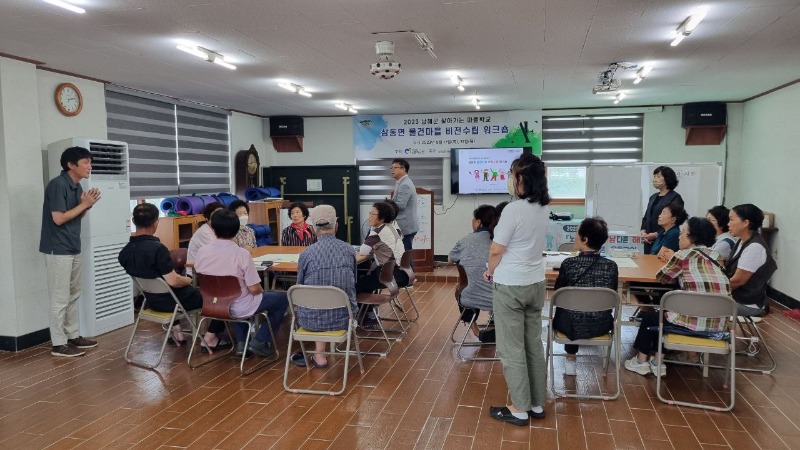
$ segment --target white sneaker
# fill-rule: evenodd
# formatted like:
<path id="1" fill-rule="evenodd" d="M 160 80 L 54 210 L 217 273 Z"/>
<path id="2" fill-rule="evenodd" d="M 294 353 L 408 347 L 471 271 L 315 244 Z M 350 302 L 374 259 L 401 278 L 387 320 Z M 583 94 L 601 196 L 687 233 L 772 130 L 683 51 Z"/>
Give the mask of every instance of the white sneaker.
<path id="1" fill-rule="evenodd" d="M 649 361 L 649 364 L 650 370 L 653 374 L 657 376 L 662 377 L 666 375 L 666 365 L 662 363 L 659 367 L 656 367 L 656 359 L 655 357 L 651 357 Z"/>
<path id="2" fill-rule="evenodd" d="M 624 364 L 625 369 L 637 373 L 641 375 L 647 375 L 652 373 L 651 366 L 648 361 L 642 362 L 638 361 L 637 356 L 633 356 L 630 360 L 626 360 Z"/>
<path id="3" fill-rule="evenodd" d="M 575 376 L 576 374 L 576 361 L 571 359 L 566 359 L 565 362 L 565 375 L 571 376 Z"/>

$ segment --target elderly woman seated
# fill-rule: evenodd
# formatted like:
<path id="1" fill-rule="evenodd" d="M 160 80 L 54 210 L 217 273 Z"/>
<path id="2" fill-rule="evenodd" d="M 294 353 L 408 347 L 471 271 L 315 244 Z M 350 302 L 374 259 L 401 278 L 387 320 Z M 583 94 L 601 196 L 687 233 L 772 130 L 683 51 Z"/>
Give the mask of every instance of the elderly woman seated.
<path id="1" fill-rule="evenodd" d="M 598 217 L 587 217 L 579 226 L 575 239 L 575 248 L 579 255 L 565 259 L 560 265 L 559 274 L 555 284 L 555 289 L 566 287 L 605 287 L 616 291 L 618 286 L 618 267 L 614 261 L 600 256 L 600 249 L 608 238 L 608 228 L 605 221 Z M 606 334 L 613 329 L 612 310 L 593 312 L 576 312 L 559 308 L 555 313 L 554 328 L 563 333 L 571 340 L 588 339 Z M 567 344 L 564 349 L 570 356 L 566 356 L 565 375 L 576 375 L 576 356 L 579 346 Z"/>
<path id="2" fill-rule="evenodd" d="M 730 286 L 733 299 L 737 302 L 738 314 L 742 316 L 760 316 L 764 315 L 768 306 L 766 292 L 767 283 L 772 275 L 777 269 L 777 265 L 772 257 L 765 241 L 759 232 L 764 219 L 763 212 L 756 206 L 752 204 L 744 204 L 733 207 L 729 213 L 729 221 L 728 226 L 731 234 L 739 239 L 732 251 L 726 267 L 727 274 L 730 279 Z"/>
<path id="3" fill-rule="evenodd" d="M 248 249 L 257 247 L 255 234 L 253 230 L 246 225 L 249 223 L 249 213 L 250 209 L 248 204 L 244 201 L 240 200 L 234 200 L 228 207 L 229 210 L 235 213 L 238 218 L 240 227 L 234 239 L 234 241 L 239 247 Z"/>
<path id="4" fill-rule="evenodd" d="M 460 303 L 461 317 L 465 323 L 471 323 L 471 329 L 475 336 L 479 336 L 479 329 L 473 317 L 481 311 L 492 311 L 492 293 L 491 284 L 483 280 L 483 274 L 487 268 L 489 251 L 492 241 L 492 231 L 497 219 L 496 209 L 490 205 L 482 205 L 474 210 L 471 225 L 473 231 L 458 241 L 449 254 L 449 261 L 463 266 L 467 274 L 468 284 L 461 293 Z"/>
<path id="5" fill-rule="evenodd" d="M 723 258 L 719 253 L 708 248 L 714 244 L 716 232 L 713 226 L 707 219 L 694 217 L 689 219 L 681 229 L 679 237 L 679 251 L 675 252 L 667 262 L 656 274 L 656 279 L 663 284 L 668 284 L 677 280 L 682 290 L 704 293 L 730 295 L 730 284 L 723 268 Z M 718 318 L 713 319 L 688 316 L 670 312 L 650 311 L 641 314 L 641 324 L 633 345 L 638 352 L 636 356 L 626 361 L 624 365 L 627 370 L 644 375 L 652 373 L 658 376 L 665 376 L 667 367 L 663 364 L 656 368 L 656 359 L 649 355 L 659 351 L 658 333 L 650 328 L 658 326 L 660 314 L 664 314 L 664 319 L 671 326 L 697 332 L 709 332 L 724 331 L 726 322 Z"/>
<path id="6" fill-rule="evenodd" d="M 314 227 L 306 222 L 309 216 L 309 209 L 303 202 L 295 202 L 290 205 L 289 210 L 289 218 L 291 222 L 287 227 L 282 230 L 281 235 L 281 245 L 288 246 L 308 246 L 318 241 Z"/>

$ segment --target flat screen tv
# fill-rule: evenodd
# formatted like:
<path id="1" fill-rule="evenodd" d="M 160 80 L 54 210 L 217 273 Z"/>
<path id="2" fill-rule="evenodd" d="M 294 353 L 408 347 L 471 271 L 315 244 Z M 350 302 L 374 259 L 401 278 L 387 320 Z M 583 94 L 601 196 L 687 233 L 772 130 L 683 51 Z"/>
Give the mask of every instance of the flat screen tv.
<path id="1" fill-rule="evenodd" d="M 523 153 L 524 149 L 520 147 L 512 148 L 451 148 L 451 194 L 507 194 L 507 178 L 511 163 Z"/>

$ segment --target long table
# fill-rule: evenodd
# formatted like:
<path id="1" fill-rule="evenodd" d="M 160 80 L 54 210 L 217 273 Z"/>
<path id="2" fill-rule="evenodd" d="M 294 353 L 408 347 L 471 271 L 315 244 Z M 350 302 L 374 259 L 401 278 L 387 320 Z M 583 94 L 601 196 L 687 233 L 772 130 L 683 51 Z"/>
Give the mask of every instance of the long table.
<path id="1" fill-rule="evenodd" d="M 626 284 L 633 282 L 656 282 L 655 275 L 664 264 L 656 255 L 640 255 L 634 258 L 625 258 L 635 263 L 637 267 L 619 267 L 619 282 Z M 551 269 L 547 269 L 545 274 L 547 279 L 554 280 L 558 277 L 558 270 Z"/>
<path id="2" fill-rule="evenodd" d="M 295 256 L 303 252 L 308 247 L 302 246 L 260 246 L 249 250 L 254 259 L 258 258 L 262 258 L 267 255 L 276 255 L 276 264 L 266 269 L 267 271 L 297 273 L 298 267 Z M 356 263 L 359 264 L 371 259 L 371 255 L 362 255 L 356 252 Z"/>

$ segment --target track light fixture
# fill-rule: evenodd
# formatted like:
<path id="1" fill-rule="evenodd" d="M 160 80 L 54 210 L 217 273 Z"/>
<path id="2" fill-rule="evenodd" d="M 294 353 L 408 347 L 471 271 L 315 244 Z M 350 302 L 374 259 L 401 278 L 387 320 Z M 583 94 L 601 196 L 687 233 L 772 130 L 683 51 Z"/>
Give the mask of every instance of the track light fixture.
<path id="1" fill-rule="evenodd" d="M 295 93 L 305 97 L 312 97 L 311 93 L 307 92 L 303 86 L 292 83 L 283 82 L 278 84 L 278 86 Z"/>
<path id="2" fill-rule="evenodd" d="M 706 15 L 706 10 L 701 10 L 686 18 L 676 30 L 675 33 L 674 38 L 670 45 L 674 47 L 678 45 L 688 36 L 689 36 Z"/>
<path id="3" fill-rule="evenodd" d="M 636 77 L 633 83 L 634 84 L 638 84 L 645 78 L 646 78 L 649 73 L 652 69 L 652 66 L 642 66 L 636 73 Z"/>
<path id="4" fill-rule="evenodd" d="M 193 46 L 177 45 L 177 49 L 193 55 L 205 60 L 229 69 L 232 70 L 236 70 L 236 66 L 224 60 L 224 56 L 221 54 L 205 48 L 197 46 Z"/>
<path id="5" fill-rule="evenodd" d="M 334 106 L 340 109 L 344 110 L 353 114 L 357 114 L 358 112 L 352 105 L 347 103 L 341 102 L 334 104 Z"/>
<path id="6" fill-rule="evenodd" d="M 463 84 L 463 80 L 460 76 L 456 75 L 452 75 L 450 78 L 452 82 L 456 87 L 458 90 L 464 92 L 465 88 Z"/>

